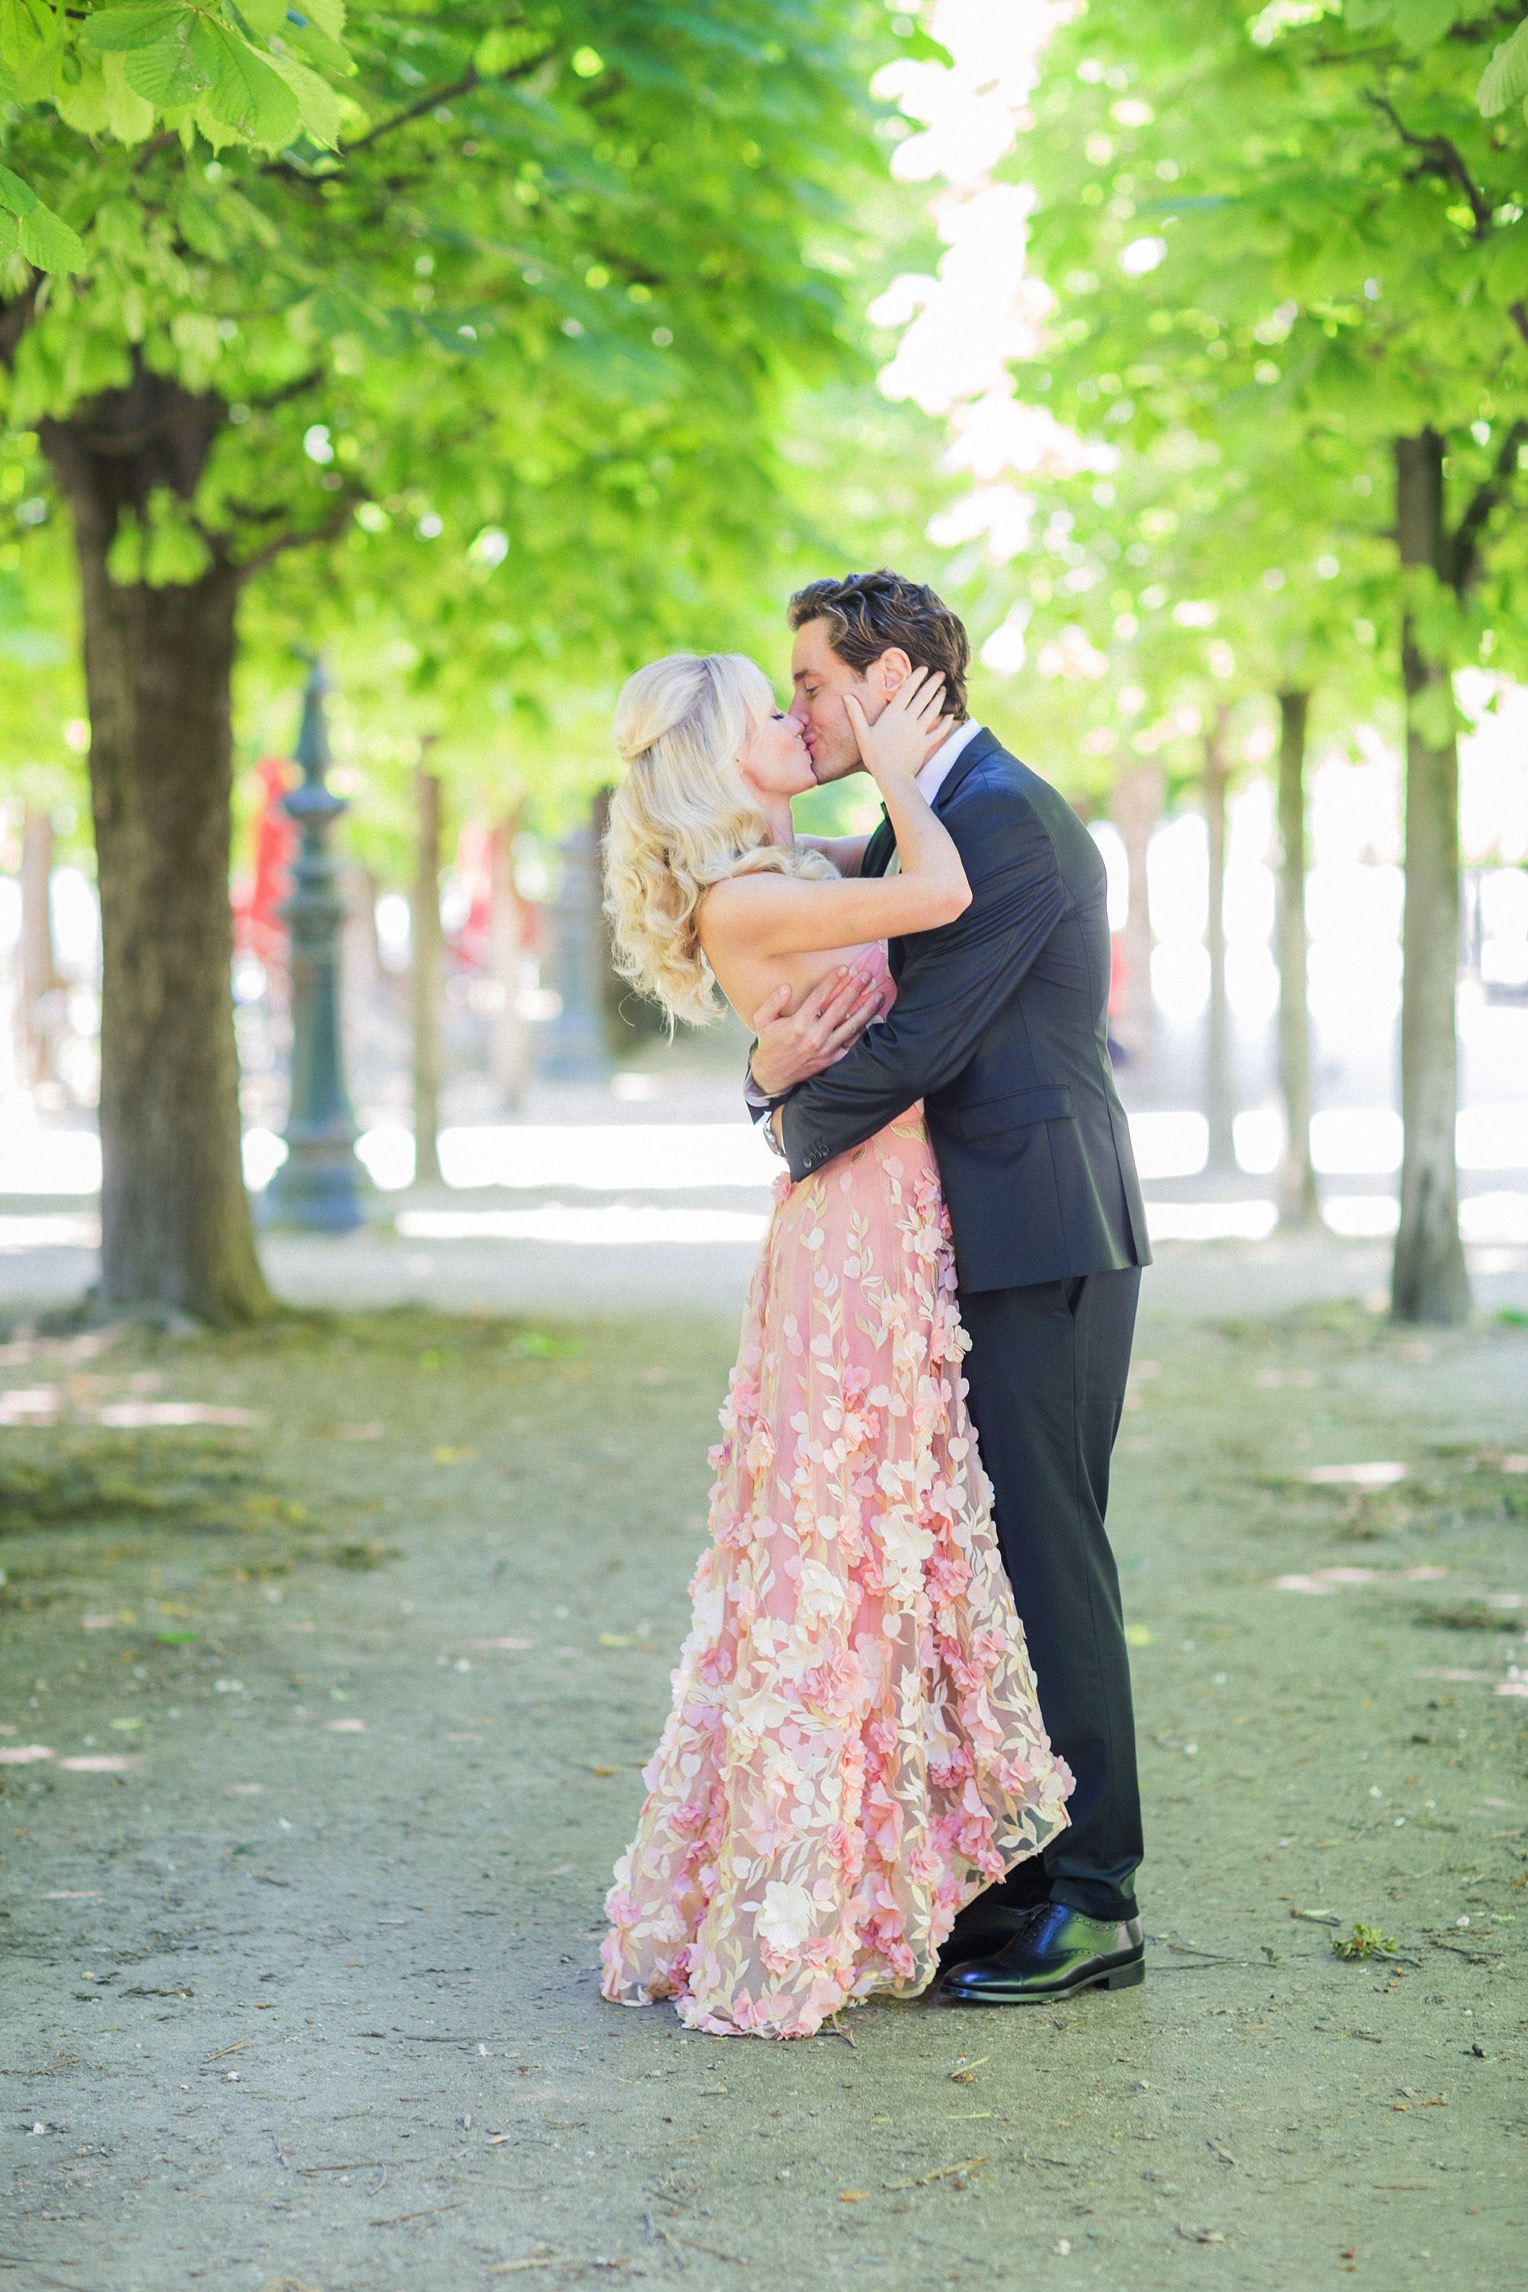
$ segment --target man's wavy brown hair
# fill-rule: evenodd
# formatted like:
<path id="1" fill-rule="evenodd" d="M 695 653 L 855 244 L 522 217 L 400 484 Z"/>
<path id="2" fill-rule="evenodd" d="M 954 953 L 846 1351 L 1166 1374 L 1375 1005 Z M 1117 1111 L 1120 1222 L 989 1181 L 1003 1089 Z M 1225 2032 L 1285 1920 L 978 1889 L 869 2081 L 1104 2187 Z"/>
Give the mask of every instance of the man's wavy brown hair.
<path id="1" fill-rule="evenodd" d="M 971 651 L 963 624 L 931 587 L 911 581 L 886 568 L 872 572 L 815 580 L 791 597 L 788 616 L 793 631 L 819 618 L 824 622 L 832 651 L 862 674 L 891 647 L 904 651 L 913 664 L 942 672 L 945 679 L 945 714 L 963 720 L 967 713 L 966 683 Z"/>

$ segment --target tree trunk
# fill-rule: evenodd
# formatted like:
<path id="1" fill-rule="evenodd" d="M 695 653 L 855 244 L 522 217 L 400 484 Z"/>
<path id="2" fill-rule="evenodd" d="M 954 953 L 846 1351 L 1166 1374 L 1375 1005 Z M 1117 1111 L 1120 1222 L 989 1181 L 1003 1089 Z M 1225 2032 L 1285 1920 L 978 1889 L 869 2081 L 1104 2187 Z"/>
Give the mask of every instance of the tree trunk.
<path id="1" fill-rule="evenodd" d="M 216 555 L 192 579 L 155 586 L 140 576 L 114 581 L 107 558 L 126 518 L 148 522 L 155 494 L 190 500 L 222 417 L 221 403 L 142 370 L 129 385 L 86 404 L 65 422 L 44 421 L 40 438 L 71 509 L 82 582 L 85 675 L 91 725 L 90 769 L 103 944 L 100 1124 L 103 1162 L 100 1304 L 104 1310 L 170 1308 L 222 1324 L 253 1319 L 272 1309 L 256 1250 L 242 1171 L 238 1076 L 232 1013 L 229 877 L 231 764 L 230 691 L 240 574 Z"/>
<path id="2" fill-rule="evenodd" d="M 493 829 L 490 848 L 489 969 L 503 997 L 491 1017 L 490 1066 L 499 1101 L 506 1110 L 517 1111 L 524 1097 L 528 1070 L 528 1034 L 521 1005 L 524 922 L 514 876 L 514 847 L 524 815 L 518 806 Z"/>
<path id="3" fill-rule="evenodd" d="M 1392 1310 L 1396 1320 L 1458 1324 L 1468 1319 L 1471 1291 L 1459 1232 L 1456 1151 L 1457 1080 L 1456 989 L 1459 938 L 1458 765 L 1448 666 L 1425 657 L 1409 612 L 1402 626 L 1402 671 L 1407 700 L 1406 824 L 1401 1085 L 1404 1138 L 1400 1221 L 1393 1262 Z M 1402 566 L 1445 571 L 1443 440 L 1431 430 L 1396 441 L 1397 527 Z"/>
<path id="4" fill-rule="evenodd" d="M 1205 1101 L 1209 1135 L 1209 1169 L 1227 1171 L 1235 1168 L 1234 1129 L 1234 1093 L 1226 970 L 1224 907 L 1226 848 L 1226 801 L 1229 765 L 1226 753 L 1228 710 L 1220 708 L 1205 739 L 1203 790 L 1208 839 L 1208 901 L 1206 939 L 1210 973 L 1206 1039 Z"/>
<path id="5" fill-rule="evenodd" d="M 1279 1177 L 1280 1216 L 1288 1225 L 1312 1225 L 1318 1218 L 1318 1195 L 1310 1149 L 1311 1093 L 1306 884 L 1305 760 L 1310 694 L 1305 690 L 1284 690 L 1278 696 L 1280 719 L 1278 806 L 1280 857 L 1278 914 L 1280 1083 L 1285 1119 L 1285 1150 Z"/>
<path id="6" fill-rule="evenodd" d="M 54 1081 L 59 989 L 52 932 L 50 894 L 54 829 L 50 812 L 28 805 L 23 816 L 20 881 L 21 923 L 18 972 L 17 1033 L 24 1081 L 31 1086 Z"/>
<path id="7" fill-rule="evenodd" d="M 416 877 L 411 920 L 413 1046 L 413 1099 L 416 1183 L 440 1183 L 438 1152 L 440 1072 L 440 1006 L 442 962 L 440 915 L 441 781 L 422 764 L 416 772 Z"/>
<path id="8" fill-rule="evenodd" d="M 1125 1048 L 1134 1060 L 1148 1055 L 1156 1030 L 1151 978 L 1153 943 L 1149 901 L 1148 857 L 1151 838 L 1164 806 L 1164 777 L 1160 766 L 1152 762 L 1128 773 L 1115 784 L 1109 811 L 1124 840 L 1128 864 L 1128 908 L 1123 934 L 1125 1001 L 1118 1032 Z"/>

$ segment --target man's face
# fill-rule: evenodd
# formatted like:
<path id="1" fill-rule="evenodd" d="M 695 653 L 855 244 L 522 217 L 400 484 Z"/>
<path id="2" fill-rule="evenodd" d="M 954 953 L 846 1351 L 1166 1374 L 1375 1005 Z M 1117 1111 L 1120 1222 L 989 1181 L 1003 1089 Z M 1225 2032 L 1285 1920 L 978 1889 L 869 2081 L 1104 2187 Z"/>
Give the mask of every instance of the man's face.
<path id="1" fill-rule="evenodd" d="M 793 705 L 790 714 L 802 729 L 817 782 L 824 784 L 865 769 L 843 703 L 846 692 L 855 692 L 868 722 L 875 723 L 892 694 L 910 673 L 910 660 L 899 650 L 891 649 L 862 672 L 844 660 L 830 647 L 825 620 L 806 622 L 796 633 L 792 657 Z"/>

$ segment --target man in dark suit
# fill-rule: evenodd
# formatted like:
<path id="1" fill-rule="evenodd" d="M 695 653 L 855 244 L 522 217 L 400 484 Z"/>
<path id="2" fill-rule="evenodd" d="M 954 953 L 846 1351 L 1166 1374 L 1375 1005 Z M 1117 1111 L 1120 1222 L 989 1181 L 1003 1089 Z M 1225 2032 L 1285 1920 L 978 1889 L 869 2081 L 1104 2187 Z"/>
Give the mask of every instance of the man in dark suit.
<path id="1" fill-rule="evenodd" d="M 771 1128 L 796 1180 L 869 1137 L 920 1098 L 938 1159 L 954 1237 L 971 1411 L 995 1497 L 996 1531 L 1025 1630 L 1049 1737 L 1076 1777 L 1068 1830 L 963 1913 L 943 1954 L 942 1995 L 962 2003 L 1030 2003 L 1090 1986 L 1127 1987 L 1145 1970 L 1133 1879 L 1143 1853 L 1129 1674 L 1116 1569 L 1104 1528 L 1111 1451 L 1122 1411 L 1141 1269 L 1151 1258 L 1127 1125 L 1106 1049 L 1110 959 L 1104 867 L 1095 845 L 1061 795 L 966 716 L 967 638 L 960 622 L 931 590 L 883 572 L 814 583 L 793 599 L 795 709 L 822 783 L 862 767 L 842 699 L 852 690 L 871 721 L 916 665 L 943 672 L 947 714 L 919 782 L 961 853 L 974 897 L 955 924 L 891 942 L 895 1008 L 843 1048 L 864 1018 L 856 981 L 827 984 L 792 1017 L 762 1015 L 749 1098 L 772 1103 Z M 896 866 L 894 838 L 883 820 L 859 863 L 865 875 Z"/>

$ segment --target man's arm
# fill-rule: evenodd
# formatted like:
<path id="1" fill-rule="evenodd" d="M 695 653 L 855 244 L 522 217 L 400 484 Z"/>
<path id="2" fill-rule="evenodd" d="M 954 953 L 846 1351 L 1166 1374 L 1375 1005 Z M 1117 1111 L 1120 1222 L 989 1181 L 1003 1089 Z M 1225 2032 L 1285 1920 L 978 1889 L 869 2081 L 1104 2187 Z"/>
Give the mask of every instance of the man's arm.
<path id="1" fill-rule="evenodd" d="M 864 855 L 870 840 L 868 833 L 851 837 L 832 838 L 798 835 L 796 839 L 797 848 L 814 850 L 829 860 L 842 877 L 857 877 L 861 874 Z"/>
<path id="2" fill-rule="evenodd" d="M 871 1136 L 910 1105 L 951 1081 L 970 1060 L 984 1031 L 1039 953 L 1069 904 L 1052 840 L 1029 805 L 994 793 L 957 805 L 945 821 L 962 855 L 974 891 L 971 905 L 955 923 L 908 939 L 896 1004 L 886 1021 L 873 1025 L 837 1063 L 793 1091 L 780 1109 L 781 1134 L 792 1177 L 798 1178 Z"/>
<path id="3" fill-rule="evenodd" d="M 766 1118 L 785 1090 L 837 1060 L 879 1012 L 882 999 L 880 982 L 874 973 L 857 965 L 835 967 L 792 1011 L 793 989 L 782 983 L 753 1017 L 757 1038 L 745 1078 L 744 1096 L 754 1122 Z"/>

